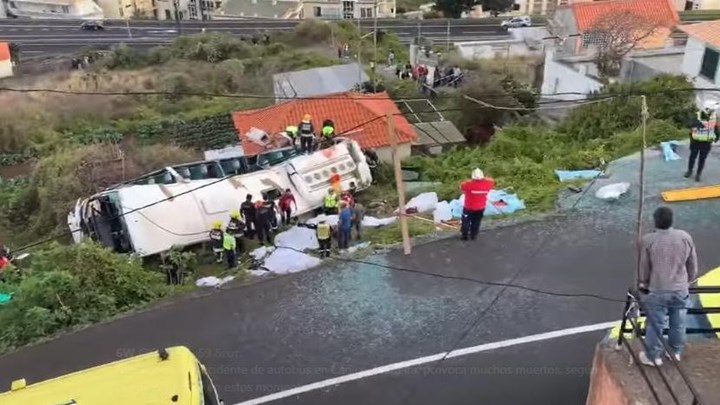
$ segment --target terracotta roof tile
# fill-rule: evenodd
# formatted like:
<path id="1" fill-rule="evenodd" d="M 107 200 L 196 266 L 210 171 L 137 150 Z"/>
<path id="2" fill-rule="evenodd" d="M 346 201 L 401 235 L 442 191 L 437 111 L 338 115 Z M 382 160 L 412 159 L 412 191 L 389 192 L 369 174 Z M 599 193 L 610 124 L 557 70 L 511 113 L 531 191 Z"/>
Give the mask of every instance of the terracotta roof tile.
<path id="1" fill-rule="evenodd" d="M 6 42 L 0 42 L 0 61 L 4 61 L 9 60 L 11 59 L 9 47 L 9 44 Z"/>
<path id="2" fill-rule="evenodd" d="M 679 23 L 679 17 L 674 7 L 669 0 L 609 0 L 605 1 L 599 1 L 575 3 L 569 6 L 572 10 L 576 19 L 579 31 L 584 31 L 591 27 L 604 15 L 611 12 L 624 11 L 629 11 L 645 17 L 666 27 L 672 27 Z"/>
<path id="3" fill-rule="evenodd" d="M 386 112 L 393 113 L 399 143 L 416 142 L 418 135 L 404 116 L 400 115 L 399 109 L 386 92 L 376 94 L 343 93 L 314 98 L 290 101 L 260 109 L 236 112 L 232 114 L 235 127 L 239 133 L 239 137 L 246 155 L 252 156 L 264 151 L 261 146 L 247 139 L 246 134 L 252 127 L 262 129 L 272 136 L 282 131 L 289 125 L 298 125 L 305 113 L 311 115 L 317 132 L 325 119 L 331 119 L 335 124 L 337 133 L 354 139 L 364 148 L 377 148 L 389 146 L 387 121 L 385 117 Z"/>
<path id="4" fill-rule="evenodd" d="M 685 32 L 690 36 L 712 45 L 716 47 L 720 48 L 720 20 L 713 20 L 715 21 L 710 21 L 693 24 L 682 25 L 677 28 Z"/>

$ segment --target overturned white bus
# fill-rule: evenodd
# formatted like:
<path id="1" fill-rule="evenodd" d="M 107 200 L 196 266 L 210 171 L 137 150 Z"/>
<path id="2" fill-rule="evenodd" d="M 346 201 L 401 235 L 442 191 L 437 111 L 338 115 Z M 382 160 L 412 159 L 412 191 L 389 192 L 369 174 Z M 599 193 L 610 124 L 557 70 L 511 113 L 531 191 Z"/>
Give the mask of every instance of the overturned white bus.
<path id="1" fill-rule="evenodd" d="M 215 220 L 228 221 L 230 211 L 239 209 L 247 194 L 252 194 L 255 201 L 267 196 L 275 200 L 286 189 L 292 190 L 298 204 L 294 215 L 303 215 L 321 207 L 323 198 L 330 186 L 331 177 L 339 175 L 342 188 L 347 190 L 353 181 L 359 189 L 367 188 L 372 182 L 371 172 L 359 143 L 351 140 L 344 140 L 331 147 L 308 155 L 297 156 L 293 148 L 274 150 L 255 158 L 250 164 L 244 157 L 200 162 L 168 167 L 123 184 L 109 188 L 88 198 L 79 200 L 67 218 L 76 244 L 89 237 L 121 253 L 134 252 L 143 258 L 170 250 L 174 246 L 189 246 L 207 241 L 210 224 Z"/>

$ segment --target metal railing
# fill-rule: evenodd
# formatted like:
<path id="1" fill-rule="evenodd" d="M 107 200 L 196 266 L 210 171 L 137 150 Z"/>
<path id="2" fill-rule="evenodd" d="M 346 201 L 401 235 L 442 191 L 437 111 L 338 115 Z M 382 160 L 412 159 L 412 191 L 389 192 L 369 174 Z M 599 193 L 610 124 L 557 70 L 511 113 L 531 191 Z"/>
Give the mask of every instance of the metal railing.
<path id="1" fill-rule="evenodd" d="M 632 358 L 633 363 L 637 366 L 642 377 L 648 386 L 656 402 L 661 405 L 665 405 L 660 399 L 660 395 L 649 376 L 648 369 L 643 367 L 639 359 L 639 354 L 633 348 L 625 334 L 631 334 L 637 339 L 650 333 L 661 333 L 660 340 L 663 347 L 663 351 L 668 354 L 672 352 L 663 336 L 668 333 L 668 329 L 664 328 L 660 331 L 653 330 L 652 323 L 647 318 L 645 306 L 639 298 L 638 292 L 632 289 L 628 291 L 616 346 L 618 349 L 625 345 Z M 692 405 L 703 405 L 701 397 L 685 371 L 674 356 L 669 355 L 670 362 L 679 374 L 692 396 Z M 659 367 L 655 367 L 662 382 L 675 404 L 682 405 L 665 372 Z M 715 294 L 720 293 L 720 286 L 709 286 L 705 287 L 692 287 L 688 290 L 691 295 L 704 294 Z M 688 315 L 703 315 L 715 313 L 720 313 L 720 307 L 686 308 Z M 712 326 L 708 328 L 698 327 L 685 329 L 687 334 L 699 334 L 720 333 L 720 328 Z M 638 320 L 640 316 L 646 316 L 645 329 Z M 647 353 L 648 349 L 644 339 L 641 339 L 643 349 Z"/>

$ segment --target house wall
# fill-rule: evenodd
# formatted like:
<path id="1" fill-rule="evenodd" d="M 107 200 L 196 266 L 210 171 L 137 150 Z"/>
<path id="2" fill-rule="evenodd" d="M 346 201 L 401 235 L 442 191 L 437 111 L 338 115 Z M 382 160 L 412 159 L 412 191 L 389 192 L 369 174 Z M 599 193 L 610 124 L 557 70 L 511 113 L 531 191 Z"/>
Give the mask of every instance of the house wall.
<path id="1" fill-rule="evenodd" d="M 375 149 L 375 153 L 376 152 L 380 161 L 387 163 L 392 164 L 393 160 L 392 153 L 392 148 L 389 146 L 381 148 Z M 411 143 L 398 144 L 398 153 L 401 160 L 408 158 L 411 154 Z"/>
<path id="2" fill-rule="evenodd" d="M 327 19 L 359 19 L 374 18 L 375 0 L 368 0 L 352 1 L 353 7 L 350 14 L 346 15 L 343 6 L 343 2 L 338 0 L 332 1 L 312 0 L 302 2 L 301 15 L 303 19 L 314 19 L 318 18 Z M 394 18 L 396 4 L 395 0 L 382 0 L 377 3 L 377 14 L 379 18 Z M 315 15 L 318 8 L 320 12 L 319 16 Z"/>
<path id="3" fill-rule="evenodd" d="M 715 73 L 713 80 L 700 76 L 699 75 L 705 49 L 707 44 L 695 38 L 689 37 L 686 46 L 682 66 L 682 70 L 684 74 L 692 79 L 695 88 L 720 88 L 720 63 Z M 697 102 L 700 107 L 706 100 L 711 100 L 720 101 L 720 94 L 716 91 L 710 92 L 697 92 Z M 710 46 L 717 51 L 720 51 L 720 48 Z"/>
<path id="4" fill-rule="evenodd" d="M 491 42 L 479 41 L 477 42 L 465 42 L 455 43 L 455 47 L 458 52 L 463 58 L 472 59 L 487 59 L 521 56 L 535 56 L 543 54 L 540 50 L 532 50 L 523 42 Z"/>
<path id="5" fill-rule="evenodd" d="M 541 92 L 544 97 L 566 100 L 573 100 L 585 98 L 584 95 L 589 94 L 602 88 L 602 83 L 595 79 L 586 75 L 586 68 L 580 67 L 581 71 L 574 69 L 571 65 L 554 60 L 553 52 L 546 52 Z M 552 96 L 559 93 L 570 93 L 582 93 L 578 95 L 558 95 L 554 97 Z"/>
<path id="6" fill-rule="evenodd" d="M 7 3 L 7 12 L 19 17 L 59 19 L 96 19 L 100 20 L 104 18 L 103 12 L 101 8 L 91 0 L 40 1 L 13 0 Z"/>
<path id="7" fill-rule="evenodd" d="M 580 37 L 569 37 L 569 35 L 574 35 L 578 34 L 577 23 L 574 15 L 570 9 L 565 8 L 557 10 L 553 15 L 553 17 L 548 24 L 548 30 L 551 36 L 558 36 L 560 39 L 556 41 L 556 47 L 559 53 L 567 55 L 573 55 L 577 53 L 581 42 Z"/>
<path id="8" fill-rule="evenodd" d="M 11 61 L 8 59 L 9 60 L 4 60 L 0 61 L 0 78 L 8 77 L 13 75 L 13 70 Z"/>

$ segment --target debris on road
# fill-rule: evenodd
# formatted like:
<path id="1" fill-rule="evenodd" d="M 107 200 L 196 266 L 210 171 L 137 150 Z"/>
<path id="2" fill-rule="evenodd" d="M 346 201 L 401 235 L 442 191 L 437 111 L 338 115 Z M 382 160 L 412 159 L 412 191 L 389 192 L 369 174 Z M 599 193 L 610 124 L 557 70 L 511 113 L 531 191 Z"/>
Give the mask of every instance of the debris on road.
<path id="1" fill-rule="evenodd" d="M 607 185 L 602 187 L 596 191 L 596 197 L 603 200 L 617 200 L 619 197 L 627 192 L 631 184 L 627 182 L 620 182 Z"/>
<path id="2" fill-rule="evenodd" d="M 217 277 L 213 276 L 209 276 L 201 278 L 196 281 L 196 286 L 201 287 L 211 287 L 218 288 L 224 284 L 234 280 L 235 276 L 228 276 L 221 279 Z"/>
<path id="3" fill-rule="evenodd" d="M 561 182 L 576 180 L 589 180 L 603 175 L 603 172 L 599 170 L 555 170 L 555 173 Z"/>
<path id="4" fill-rule="evenodd" d="M 677 148 L 681 143 L 678 141 L 672 140 L 674 141 L 661 142 L 661 146 L 665 162 L 666 161 L 670 161 L 682 159 L 676 152 Z"/>

